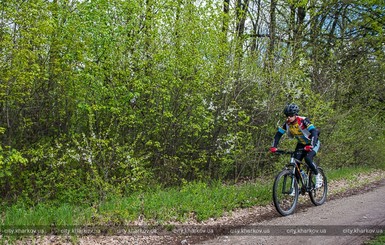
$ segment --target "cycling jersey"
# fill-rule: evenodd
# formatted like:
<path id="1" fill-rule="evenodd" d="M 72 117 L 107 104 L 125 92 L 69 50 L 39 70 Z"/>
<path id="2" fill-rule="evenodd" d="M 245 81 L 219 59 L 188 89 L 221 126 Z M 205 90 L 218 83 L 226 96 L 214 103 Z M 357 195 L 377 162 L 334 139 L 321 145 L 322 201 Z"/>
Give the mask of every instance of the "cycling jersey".
<path id="1" fill-rule="evenodd" d="M 318 135 L 318 131 L 308 118 L 299 116 L 296 116 L 296 120 L 291 123 L 287 121 L 280 127 L 279 127 L 277 132 L 274 138 L 273 147 L 277 147 L 280 139 L 283 134 L 287 133 L 289 138 L 295 138 L 299 144 L 306 145 L 312 145 L 317 151 L 319 144 Z"/>

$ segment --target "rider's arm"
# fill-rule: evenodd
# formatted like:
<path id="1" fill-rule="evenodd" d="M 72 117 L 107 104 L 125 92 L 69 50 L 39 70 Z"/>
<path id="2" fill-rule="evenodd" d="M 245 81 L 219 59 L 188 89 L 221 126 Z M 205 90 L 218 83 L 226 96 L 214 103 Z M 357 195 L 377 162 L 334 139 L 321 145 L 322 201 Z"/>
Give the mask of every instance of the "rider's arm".
<path id="1" fill-rule="evenodd" d="M 279 127 L 277 132 L 276 133 L 274 137 L 274 139 L 272 147 L 277 148 L 277 147 L 282 136 L 286 131 L 284 128 L 287 126 L 285 124 L 283 127 Z"/>
<path id="2" fill-rule="evenodd" d="M 318 141 L 318 131 L 315 127 L 309 131 L 311 134 L 311 144 L 314 148 L 315 147 Z"/>
<path id="3" fill-rule="evenodd" d="M 315 147 L 318 141 L 318 131 L 314 125 L 312 124 L 308 118 L 305 118 L 304 121 L 304 123 L 311 135 L 310 134 L 311 144 L 314 148 Z"/>

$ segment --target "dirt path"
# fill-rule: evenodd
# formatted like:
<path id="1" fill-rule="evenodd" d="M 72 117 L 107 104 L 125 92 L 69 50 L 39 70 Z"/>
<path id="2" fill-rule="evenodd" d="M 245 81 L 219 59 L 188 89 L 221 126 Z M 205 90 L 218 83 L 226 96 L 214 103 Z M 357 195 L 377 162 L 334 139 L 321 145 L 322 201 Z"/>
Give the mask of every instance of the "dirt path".
<path id="1" fill-rule="evenodd" d="M 306 207 L 293 215 L 286 217 L 279 217 L 264 221 L 252 224 L 244 229 L 237 229 L 241 233 L 249 232 L 253 234 L 245 236 L 239 235 L 221 236 L 199 244 L 206 245 L 223 244 L 228 245 L 233 244 L 241 245 L 254 244 L 283 244 L 287 245 L 308 244 L 344 244 L 348 245 L 361 244 L 370 238 L 375 233 L 381 232 L 385 233 L 385 186 L 382 182 L 381 185 L 374 189 L 364 193 L 330 201 L 319 207 Z M 259 232 L 271 233 L 271 236 L 258 235 Z M 321 236 L 313 235 L 320 232 Z M 290 235 L 295 232 L 299 235 Z"/>

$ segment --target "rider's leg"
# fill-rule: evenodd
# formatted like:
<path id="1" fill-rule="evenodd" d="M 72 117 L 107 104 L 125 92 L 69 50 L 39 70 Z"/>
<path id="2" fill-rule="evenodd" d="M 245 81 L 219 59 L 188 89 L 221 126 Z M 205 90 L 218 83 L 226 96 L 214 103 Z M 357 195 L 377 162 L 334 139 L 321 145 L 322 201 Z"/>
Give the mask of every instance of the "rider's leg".
<path id="1" fill-rule="evenodd" d="M 309 167 L 315 175 L 316 179 L 315 188 L 319 188 L 322 186 L 323 182 L 323 178 L 321 174 L 320 174 L 316 165 L 313 160 L 313 159 L 317 152 L 313 150 L 312 149 L 305 157 L 305 161 Z"/>
<path id="2" fill-rule="evenodd" d="M 314 174 L 316 175 L 318 174 L 318 170 L 317 166 L 314 162 L 313 159 L 316 154 L 316 152 L 312 150 L 313 151 L 308 152 L 305 157 L 305 161 Z"/>
<path id="3" fill-rule="evenodd" d="M 319 149 L 321 144 L 319 140 L 318 140 L 315 146 L 311 151 L 307 153 L 305 157 L 305 161 L 309 167 L 313 172 L 316 175 L 318 175 L 318 170 L 317 166 L 314 162 L 313 159 L 314 157 L 317 153 Z"/>
<path id="4" fill-rule="evenodd" d="M 300 161 L 303 161 L 301 160 L 305 157 L 306 153 L 307 152 L 301 151 L 297 151 L 300 149 L 302 149 L 306 146 L 300 143 L 299 143 L 296 145 L 294 158 Z"/>
<path id="5" fill-rule="evenodd" d="M 306 152 L 304 151 L 298 151 L 299 149 L 303 149 L 305 145 L 298 143 L 295 149 L 295 153 L 294 158 L 300 161 L 302 161 L 302 159 L 306 156 Z M 302 167 L 300 166 L 299 166 L 300 168 Z M 300 177 L 298 176 L 297 176 L 298 178 Z"/>

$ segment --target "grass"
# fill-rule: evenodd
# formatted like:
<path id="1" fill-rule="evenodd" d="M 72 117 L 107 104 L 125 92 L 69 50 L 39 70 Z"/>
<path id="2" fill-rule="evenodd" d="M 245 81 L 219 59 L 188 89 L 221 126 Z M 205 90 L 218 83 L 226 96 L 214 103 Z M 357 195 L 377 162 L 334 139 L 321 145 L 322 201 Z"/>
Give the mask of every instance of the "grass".
<path id="1" fill-rule="evenodd" d="M 352 167 L 343 167 L 338 169 L 330 170 L 327 169 L 327 176 L 329 180 L 336 180 L 340 179 L 351 180 L 355 180 L 357 177 L 357 173 L 366 174 L 367 174 L 373 171 L 373 168 L 362 166 L 356 166 Z"/>
<path id="2" fill-rule="evenodd" d="M 27 207 L 22 204 L 17 204 L 10 207 L 3 208 L 3 217 L 1 225 L 6 226 L 46 226 L 55 225 L 59 226 L 66 225 L 75 225 L 76 223 L 85 224 L 85 221 L 90 219 L 90 209 L 73 205 L 63 204 L 58 207 L 54 207 L 50 205 L 46 204 L 40 204 L 34 207 Z"/>
<path id="3" fill-rule="evenodd" d="M 182 222 L 192 219 L 200 221 L 219 217 L 225 213 L 238 208 L 250 207 L 256 205 L 265 205 L 271 202 L 271 190 L 272 180 L 265 183 L 247 183 L 235 186 L 231 185 L 223 185 L 219 183 L 209 185 L 199 182 L 189 183 L 180 188 L 156 189 L 143 193 L 137 193 L 130 196 L 121 198 L 115 197 L 103 202 L 96 206 L 81 206 L 67 204 L 63 204 L 56 206 L 42 203 L 32 207 L 27 207 L 22 204 L 16 204 L 12 206 L 3 208 L 1 225 L 6 226 L 18 226 L 23 225 L 27 226 L 76 225 L 126 224 L 132 223 L 141 219 L 156 221 L 160 224 L 170 222 Z"/>
<path id="4" fill-rule="evenodd" d="M 368 245 L 381 245 L 385 244 L 385 234 L 380 234 L 382 235 L 377 236 L 372 240 L 369 241 L 364 244 Z"/>
<path id="5" fill-rule="evenodd" d="M 254 183 L 244 183 L 240 185 L 225 185 L 217 182 L 211 185 L 199 182 L 188 183 L 179 188 L 155 189 L 142 193 L 135 193 L 127 197 L 113 197 L 94 206 L 85 205 L 63 204 L 56 206 L 42 203 L 32 207 L 28 207 L 22 204 L 2 207 L 2 217 L 0 225 L 11 226 L 27 225 L 32 226 L 46 226 L 77 225 L 132 224 L 141 220 L 158 224 L 165 224 L 175 222 L 183 223 L 190 220 L 201 221 L 219 217 L 226 213 L 239 208 L 244 208 L 259 205 L 266 205 L 271 203 L 273 177 L 266 181 Z M 368 167 L 361 167 L 357 168 L 343 168 L 336 170 L 326 170 L 329 181 L 341 179 L 354 180 L 357 173 L 368 173 L 374 170 Z"/>

